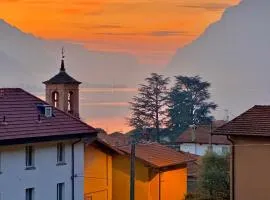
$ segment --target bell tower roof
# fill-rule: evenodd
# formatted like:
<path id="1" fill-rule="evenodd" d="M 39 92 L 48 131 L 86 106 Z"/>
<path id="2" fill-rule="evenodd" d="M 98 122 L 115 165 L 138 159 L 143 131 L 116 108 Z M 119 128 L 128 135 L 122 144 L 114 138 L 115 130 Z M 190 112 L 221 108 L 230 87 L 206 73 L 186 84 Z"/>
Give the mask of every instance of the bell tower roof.
<path id="1" fill-rule="evenodd" d="M 65 67 L 64 58 L 65 58 L 64 54 L 64 50 L 62 47 L 62 54 L 61 65 L 59 73 L 55 75 L 55 76 L 48 80 L 43 82 L 45 84 L 78 84 L 78 85 L 82 83 L 76 80 L 67 73 Z"/>

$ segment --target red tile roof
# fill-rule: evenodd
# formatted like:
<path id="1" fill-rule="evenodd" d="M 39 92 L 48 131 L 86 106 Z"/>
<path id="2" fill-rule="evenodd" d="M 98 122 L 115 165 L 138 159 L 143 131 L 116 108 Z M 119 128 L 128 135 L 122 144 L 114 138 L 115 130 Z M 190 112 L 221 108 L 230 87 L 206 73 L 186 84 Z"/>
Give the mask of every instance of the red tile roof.
<path id="1" fill-rule="evenodd" d="M 191 154 L 183 152 L 178 152 L 170 148 L 160 144 L 156 143 L 140 143 L 136 145 L 136 158 L 143 161 L 151 166 L 156 168 L 160 168 L 174 166 L 182 164 L 185 164 L 196 159 Z M 116 148 L 120 151 L 126 154 L 130 155 L 130 148 L 131 148 L 129 140 L 127 140 L 125 135 L 116 137 L 109 135 L 103 134 L 99 134 L 98 136 L 99 140 L 100 140 L 105 143 L 109 146 L 114 149 Z M 121 141 L 116 141 L 119 140 Z"/>
<path id="2" fill-rule="evenodd" d="M 37 104 L 48 104 L 40 99 L 29 93 L 21 89 L 17 88 L 0 88 L 0 142 L 11 140 L 15 140 L 22 139 L 47 137 L 62 136 L 74 135 L 74 137 L 79 137 L 83 135 L 91 134 L 95 135 L 96 131 L 94 128 L 66 113 L 55 108 L 53 108 L 53 112 L 54 116 L 50 118 L 47 118 L 43 115 L 40 116 L 40 122 L 38 119 L 40 112 L 37 108 Z M 4 118 L 6 122 L 3 124 Z"/>
<path id="3" fill-rule="evenodd" d="M 261 136 L 270 136 L 270 106 L 265 106 L 255 105 L 255 106 L 251 108 L 237 117 L 226 124 L 220 127 L 214 131 L 214 134 L 221 135 L 240 135 Z"/>
<path id="4" fill-rule="evenodd" d="M 136 147 L 136 158 L 137 158 L 149 164 L 154 167 L 159 168 L 174 166 L 182 164 L 186 164 L 186 163 L 191 161 L 195 159 L 194 158 L 188 154 L 187 154 L 183 152 L 178 152 L 170 148 L 160 144 L 156 143 L 148 143 L 143 144 L 137 144 Z M 119 149 L 127 154 L 130 154 L 131 150 L 130 144 L 129 146 L 126 146 L 118 147 Z"/>
<path id="5" fill-rule="evenodd" d="M 195 138 L 194 142 L 192 139 L 193 132 L 192 128 L 189 128 L 185 131 L 177 138 L 176 142 L 179 143 L 192 143 L 203 144 L 207 144 L 209 143 L 210 135 L 210 126 L 208 125 L 198 125 L 195 130 Z M 221 136 L 213 135 L 212 138 L 212 144 L 223 144 L 228 145 L 231 143 L 228 141 L 226 136 Z M 213 130 L 214 130 L 218 127 L 219 127 L 225 123 L 225 121 L 219 120 L 214 123 L 213 124 Z"/>

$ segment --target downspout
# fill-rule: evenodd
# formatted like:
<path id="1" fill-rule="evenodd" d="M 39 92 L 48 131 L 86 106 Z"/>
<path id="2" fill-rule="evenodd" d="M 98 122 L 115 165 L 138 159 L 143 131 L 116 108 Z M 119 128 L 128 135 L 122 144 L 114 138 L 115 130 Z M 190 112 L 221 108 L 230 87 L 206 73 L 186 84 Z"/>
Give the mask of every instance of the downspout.
<path id="1" fill-rule="evenodd" d="M 75 169 L 75 165 L 74 161 L 75 163 L 74 156 L 75 158 L 74 153 L 74 148 L 75 144 L 79 143 L 80 141 L 81 143 L 81 139 L 78 140 L 72 143 L 72 150 L 71 148 L 72 152 L 71 158 L 72 162 L 71 175 L 71 176 L 72 192 L 71 190 L 72 194 L 71 193 L 72 197 L 71 195 L 72 199 L 73 200 L 75 200 L 75 182 L 74 184 L 75 180 L 74 182 L 75 175 L 75 171 L 74 167 Z"/>
<path id="2" fill-rule="evenodd" d="M 231 200 L 234 200 L 235 198 L 235 159 L 234 161 L 235 157 L 235 148 L 233 140 L 228 136 L 227 135 L 227 139 L 231 142 L 232 146 L 231 159 L 232 157 L 231 162 Z"/>

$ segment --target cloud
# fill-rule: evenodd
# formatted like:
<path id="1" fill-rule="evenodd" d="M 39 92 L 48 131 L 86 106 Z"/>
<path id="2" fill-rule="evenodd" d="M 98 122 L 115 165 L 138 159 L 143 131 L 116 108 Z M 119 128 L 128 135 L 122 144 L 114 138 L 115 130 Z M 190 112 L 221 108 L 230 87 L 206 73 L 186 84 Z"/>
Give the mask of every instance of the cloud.
<path id="1" fill-rule="evenodd" d="M 185 31 L 171 31 L 162 30 L 158 31 L 154 31 L 150 33 L 149 34 L 149 35 L 158 37 L 171 36 L 187 35 L 189 35 L 189 33 Z"/>
<path id="2" fill-rule="evenodd" d="M 208 11 L 218 11 L 223 10 L 231 6 L 231 4 L 225 3 L 202 3 L 200 4 L 183 5 L 179 5 L 179 7 L 190 8 L 195 9 L 193 8 L 198 9 L 204 9 Z"/>
<path id="3" fill-rule="evenodd" d="M 124 33 L 116 32 L 100 32 L 95 34 L 99 35 L 114 36 L 145 36 L 162 37 L 179 36 L 192 36 L 194 35 L 186 31 L 178 31 L 160 30 L 156 30 L 158 31 L 144 32 L 145 33 L 135 32 Z"/>
<path id="4" fill-rule="evenodd" d="M 120 25 L 116 25 L 108 24 L 102 24 L 104 25 L 99 25 L 93 26 L 91 27 L 98 29 L 117 29 L 124 28 Z"/>
<path id="5" fill-rule="evenodd" d="M 102 106 L 118 107 L 128 107 L 129 105 L 129 103 L 127 102 L 84 102 L 86 103 L 81 103 L 82 106 L 100 106 L 104 107 Z"/>

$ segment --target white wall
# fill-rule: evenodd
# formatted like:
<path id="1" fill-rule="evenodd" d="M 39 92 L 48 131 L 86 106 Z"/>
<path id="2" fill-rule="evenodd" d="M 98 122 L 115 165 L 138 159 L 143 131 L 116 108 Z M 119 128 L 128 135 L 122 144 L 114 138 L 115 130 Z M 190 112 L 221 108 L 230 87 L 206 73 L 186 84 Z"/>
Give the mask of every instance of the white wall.
<path id="1" fill-rule="evenodd" d="M 32 144 L 35 148 L 35 165 L 36 169 L 32 170 L 25 170 L 25 145 L 2 146 L 0 147 L 1 157 L 1 170 L 2 174 L 0 174 L 0 192 L 4 198 L 0 200 L 25 200 L 25 189 L 33 187 L 35 188 L 35 200 L 56 200 L 57 183 L 65 182 L 65 200 L 71 200 L 71 141 L 65 142 L 65 143 L 65 157 L 66 165 L 57 166 L 57 151 L 56 142 L 52 143 L 38 143 Z M 79 174 L 81 176 L 75 178 L 75 200 L 83 200 L 84 184 L 83 174 L 84 172 L 84 146 L 81 142 L 75 145 L 75 174 Z"/>
<path id="2" fill-rule="evenodd" d="M 198 155 L 202 156 L 203 155 L 207 152 L 209 145 L 210 144 L 202 144 L 188 143 L 184 143 L 180 145 L 180 150 Z M 223 152 L 223 147 L 227 147 L 229 151 L 229 145 L 214 145 L 213 143 L 213 151 L 219 154 L 222 154 Z"/>

